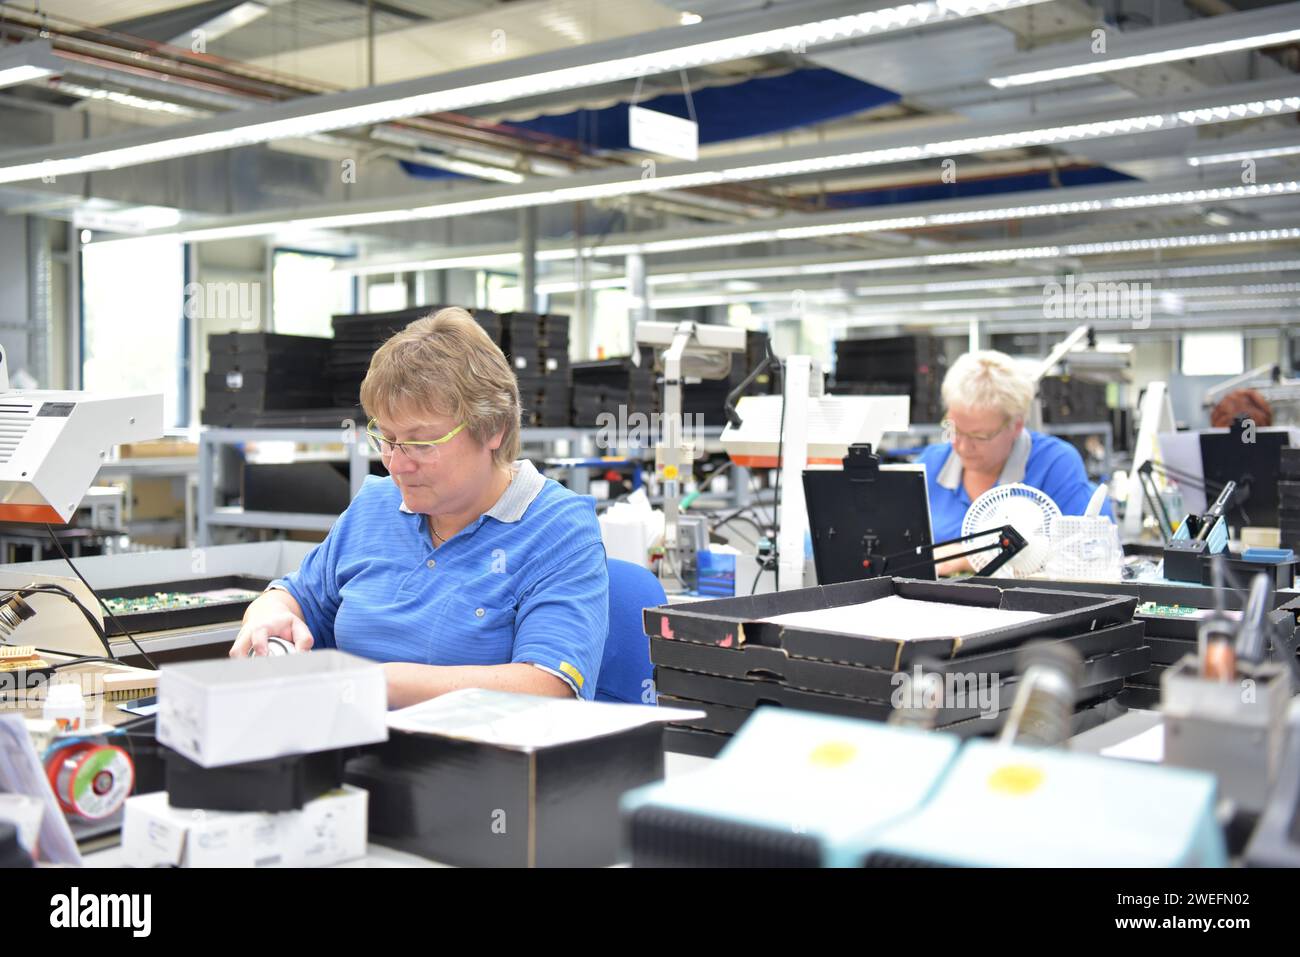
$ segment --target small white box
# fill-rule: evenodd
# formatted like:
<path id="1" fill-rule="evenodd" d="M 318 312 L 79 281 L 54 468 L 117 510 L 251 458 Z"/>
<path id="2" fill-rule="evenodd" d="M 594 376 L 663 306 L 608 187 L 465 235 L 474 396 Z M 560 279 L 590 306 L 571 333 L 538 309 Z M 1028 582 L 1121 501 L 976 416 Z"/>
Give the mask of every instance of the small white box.
<path id="1" fill-rule="evenodd" d="M 122 862 L 131 867 L 177 866 L 182 867 L 324 867 L 363 857 L 366 853 L 368 792 L 347 785 L 305 804 L 301 810 L 276 813 L 203 811 L 170 807 L 166 792 L 154 792 L 127 799 L 122 826 Z"/>
<path id="2" fill-rule="evenodd" d="M 207 661 L 163 666 L 160 672 L 157 740 L 200 765 L 210 768 L 374 743 L 387 740 L 387 686 L 381 664 L 334 650 L 322 650 L 309 653 Z"/>

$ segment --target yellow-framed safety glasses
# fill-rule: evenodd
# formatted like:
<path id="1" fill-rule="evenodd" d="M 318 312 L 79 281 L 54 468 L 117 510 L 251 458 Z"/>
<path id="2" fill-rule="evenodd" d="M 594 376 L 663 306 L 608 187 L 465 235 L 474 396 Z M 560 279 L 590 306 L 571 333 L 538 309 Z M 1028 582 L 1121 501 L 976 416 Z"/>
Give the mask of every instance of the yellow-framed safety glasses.
<path id="1" fill-rule="evenodd" d="M 367 424 L 366 433 L 370 445 L 385 458 L 390 458 L 399 448 L 414 462 L 425 462 L 436 458 L 440 447 L 450 441 L 466 427 L 463 423 L 442 437 L 432 440 L 398 442 L 390 439 L 377 430 L 376 420 L 372 418 Z"/>

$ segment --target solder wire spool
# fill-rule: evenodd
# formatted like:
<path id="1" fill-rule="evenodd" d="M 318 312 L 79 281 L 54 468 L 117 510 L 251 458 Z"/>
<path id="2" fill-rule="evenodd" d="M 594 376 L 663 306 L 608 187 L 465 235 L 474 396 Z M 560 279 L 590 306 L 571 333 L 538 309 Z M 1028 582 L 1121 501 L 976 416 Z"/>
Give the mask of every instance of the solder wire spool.
<path id="1" fill-rule="evenodd" d="M 54 752 L 46 761 L 47 774 L 59 805 L 66 813 L 75 814 L 87 820 L 99 820 L 110 816 L 121 808 L 134 786 L 135 774 L 133 762 L 127 753 L 119 747 L 88 741 L 78 741 Z"/>

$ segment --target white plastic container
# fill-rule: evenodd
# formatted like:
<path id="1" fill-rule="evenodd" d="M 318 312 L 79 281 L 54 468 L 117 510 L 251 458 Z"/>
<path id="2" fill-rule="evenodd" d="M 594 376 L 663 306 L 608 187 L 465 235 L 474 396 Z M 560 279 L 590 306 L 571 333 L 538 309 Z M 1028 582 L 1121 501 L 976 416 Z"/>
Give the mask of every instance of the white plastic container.
<path id="1" fill-rule="evenodd" d="M 42 716 L 47 720 L 53 721 L 60 733 L 81 731 L 85 720 L 86 704 L 79 684 L 66 682 L 55 682 L 47 686 Z"/>

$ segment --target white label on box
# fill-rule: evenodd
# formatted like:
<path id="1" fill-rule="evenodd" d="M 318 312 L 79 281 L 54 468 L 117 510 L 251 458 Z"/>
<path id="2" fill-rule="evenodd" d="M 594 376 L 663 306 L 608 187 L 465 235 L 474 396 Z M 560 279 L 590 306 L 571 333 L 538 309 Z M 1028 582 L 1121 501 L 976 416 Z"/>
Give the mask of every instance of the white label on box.
<path id="1" fill-rule="evenodd" d="M 515 365 L 517 369 L 524 369 L 527 365 L 527 360 L 523 357 L 516 357 L 515 361 Z"/>
<path id="2" fill-rule="evenodd" d="M 629 142 L 632 148 L 693 161 L 698 160 L 698 124 L 693 121 L 636 106 L 629 106 Z"/>
<path id="3" fill-rule="evenodd" d="M 546 365 L 547 371 L 556 371 L 559 366 L 558 360 L 550 356 L 546 361 Z"/>
<path id="4" fill-rule="evenodd" d="M 243 389 L 243 374 L 239 371 L 227 372 L 226 379 L 226 385 L 228 389 L 235 390 Z"/>

